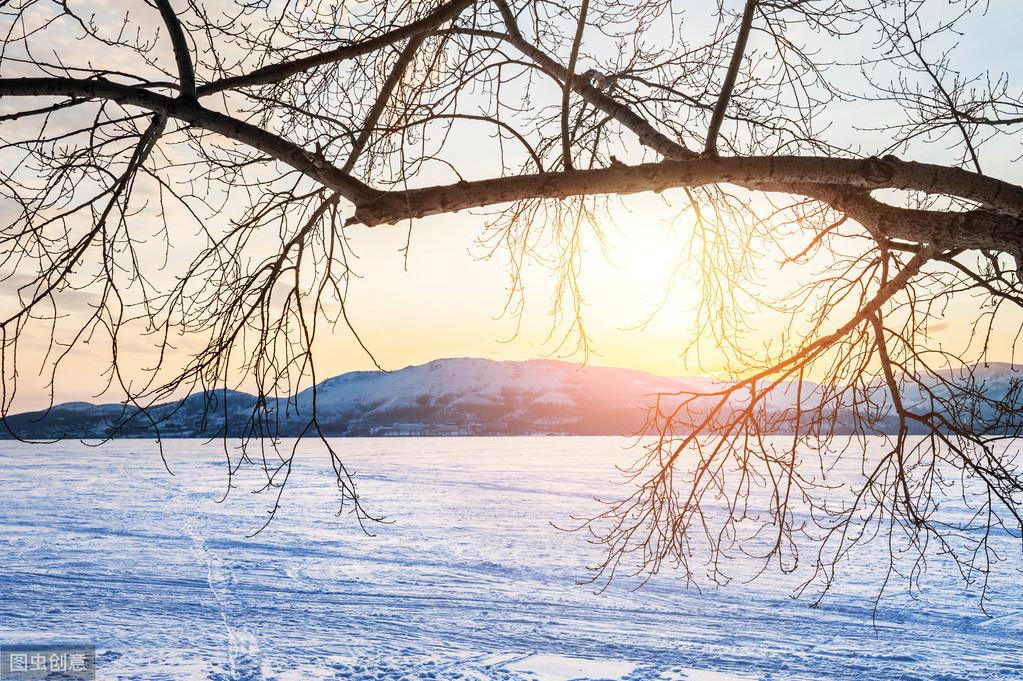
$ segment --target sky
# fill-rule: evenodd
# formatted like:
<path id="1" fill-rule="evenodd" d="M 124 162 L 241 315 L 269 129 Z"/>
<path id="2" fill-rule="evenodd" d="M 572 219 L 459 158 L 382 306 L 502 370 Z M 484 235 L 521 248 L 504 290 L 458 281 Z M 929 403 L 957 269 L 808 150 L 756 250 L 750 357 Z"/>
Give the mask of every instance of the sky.
<path id="1" fill-rule="evenodd" d="M 513 315 L 502 314 L 511 279 L 500 257 L 481 261 L 482 248 L 475 240 L 480 231 L 479 219 L 466 215 L 432 217 L 415 224 L 407 267 L 398 251 L 405 245 L 406 233 L 402 228 L 365 229 L 365 252 L 355 269 L 366 274 L 352 285 L 352 318 L 382 363 L 392 367 L 447 356 L 481 356 L 499 359 L 523 359 L 548 356 L 580 359 L 572 342 L 559 349 L 561 334 L 549 337 L 556 321 L 551 317 L 553 280 L 545 269 L 534 265 L 528 272 L 521 328 Z M 680 247 L 664 214 L 643 218 L 638 212 L 624 224 L 628 232 L 613 227 L 608 230 L 609 253 L 603 253 L 591 242 L 583 267 L 584 319 L 593 342 L 591 362 L 598 364 L 630 367 L 673 376 L 681 372 L 680 350 L 692 331 L 684 311 L 696 301 L 687 287 L 673 287 L 664 310 L 647 325 L 669 286 Z M 650 201 L 638 199 L 637 211 Z"/>
<path id="2" fill-rule="evenodd" d="M 353 227 L 352 243 L 359 257 L 353 268 L 360 277 L 352 283 L 348 312 L 361 337 L 384 369 L 394 369 L 443 357 L 470 356 L 515 360 L 550 357 L 579 361 L 585 357 L 558 342 L 560 335 L 551 336 L 551 276 L 537 265 L 527 272 L 526 302 L 521 321 L 502 312 L 510 281 L 503 259 L 480 260 L 483 250 L 476 242 L 486 218 L 472 212 L 424 219 L 414 223 L 407 261 L 402 252 L 407 236 L 407 226 Z M 595 242 L 588 242 L 583 275 L 584 315 L 593 352 L 586 359 L 592 364 L 633 368 L 670 376 L 713 373 L 720 369 L 712 359 L 699 365 L 683 359 L 683 350 L 694 337 L 693 310 L 697 297 L 691 278 L 673 274 L 690 223 L 678 219 L 680 194 L 668 192 L 662 195 L 646 194 L 624 199 L 604 226 L 608 253 L 601 253 Z M 1018 42 L 1023 20 L 1013 0 L 993 0 L 988 18 L 978 19 L 959 47 L 960 62 L 972 71 L 990 67 L 980 55 L 998 54 L 1006 70 L 1019 72 L 1023 57 Z M 350 370 L 373 368 L 374 364 L 346 330 L 319 341 L 317 362 L 320 379 Z M 102 353 L 85 350 L 58 377 L 56 400 L 97 399 Z M 23 386 L 18 404 L 31 409 L 50 400 L 43 382 L 33 377 L 34 357 L 28 356 L 21 371 Z M 1018 149 L 994 149 L 991 170 L 1009 179 L 1022 180 L 1015 161 Z M 863 137 L 856 109 L 850 109 L 839 122 L 838 139 L 845 135 Z M 146 350 L 148 340 L 138 339 L 138 350 Z M 765 337 L 777 330 L 764 327 Z M 884 141 L 868 139 L 868 146 Z"/>
<path id="3" fill-rule="evenodd" d="M 558 344 L 548 339 L 550 281 L 536 271 L 527 292 L 525 320 L 517 336 L 513 319 L 497 318 L 509 280 L 499 261 L 481 262 L 474 258 L 474 240 L 481 230 L 482 219 L 464 214 L 423 219 L 415 225 L 407 272 L 395 253 L 405 245 L 404 227 L 367 230 L 366 278 L 355 285 L 352 299 L 357 323 L 363 323 L 365 338 L 387 368 L 424 362 L 438 357 L 466 355 L 506 359 L 560 356 Z M 693 339 L 692 313 L 698 298 L 690 276 L 672 275 L 691 224 L 689 216 L 680 218 L 680 192 L 630 196 L 614 210 L 614 225 L 605 228 L 611 262 L 591 243 L 585 267 L 586 320 L 593 347 L 590 363 L 634 368 L 670 376 L 714 374 L 721 368 L 712 360 L 699 363 L 682 351 Z M 1023 72 L 1023 50 L 1019 46 L 1023 16 L 1014 0 L 992 0 L 986 15 L 967 20 L 964 34 L 955 47 L 954 57 L 965 73 L 1004 69 L 1011 74 Z M 840 142 L 855 140 L 868 149 L 887 142 L 862 130 L 872 122 L 855 105 L 838 113 L 833 138 Z M 1018 144 L 995 144 L 983 150 L 988 171 L 1011 181 L 1023 182 L 1017 158 L 1022 151 Z M 974 310 L 968 303 L 947 310 L 946 340 L 949 347 L 963 346 Z M 360 365 L 358 354 L 338 353 L 337 370 Z M 918 153 L 914 158 L 939 162 L 946 157 L 944 148 Z M 1011 360 L 1007 337 L 995 340 L 997 358 Z M 780 327 L 764 326 L 765 336 L 779 331 Z M 646 326 L 640 326 L 656 308 L 660 310 Z M 785 286 L 783 273 L 777 272 L 778 284 Z M 665 300 L 663 291 L 670 282 L 672 290 Z M 992 55 L 998 55 L 999 65 L 988 63 Z M 846 38 L 849 45 L 865 37 Z M 566 358 L 582 359 L 577 353 Z"/>
<path id="4" fill-rule="evenodd" d="M 566 327 L 552 318 L 553 278 L 543 266 L 529 266 L 526 276 L 525 305 L 520 319 L 503 311 L 511 282 L 503 258 L 481 259 L 484 251 L 477 241 L 483 218 L 467 214 L 430 217 L 414 224 L 408 259 L 402 251 L 408 238 L 406 227 L 354 227 L 351 244 L 358 257 L 352 266 L 355 273 L 348 296 L 348 316 L 373 357 L 367 355 L 347 329 L 320 336 L 316 348 L 317 377 L 323 379 L 346 371 L 374 369 L 374 359 L 384 369 L 392 370 L 445 357 L 483 357 L 499 360 L 554 358 L 606 366 L 626 367 L 672 376 L 688 373 L 681 360 L 683 347 L 692 336 L 692 324 L 686 312 L 695 302 L 693 290 L 672 276 L 680 246 L 668 214 L 624 221 L 627 233 L 609 227 L 607 254 L 594 247 L 583 263 L 584 320 L 592 343 L 588 359 L 571 343 L 559 344 Z M 79 350 L 57 375 L 56 401 L 101 399 L 96 386 L 103 386 L 108 349 L 100 342 Z M 45 406 L 49 399 L 48 389 L 30 372 L 43 364 L 30 354 L 47 342 L 45 329 L 36 328 L 36 341 L 24 355 L 18 404 L 28 409 Z M 140 336 L 135 347 L 122 347 L 122 354 L 136 354 L 143 365 L 152 355 L 152 342 Z M 633 202 L 637 211 L 648 207 L 651 197 L 641 197 Z M 177 341 L 180 353 L 188 346 Z M 116 391 L 102 396 L 112 400 Z"/>

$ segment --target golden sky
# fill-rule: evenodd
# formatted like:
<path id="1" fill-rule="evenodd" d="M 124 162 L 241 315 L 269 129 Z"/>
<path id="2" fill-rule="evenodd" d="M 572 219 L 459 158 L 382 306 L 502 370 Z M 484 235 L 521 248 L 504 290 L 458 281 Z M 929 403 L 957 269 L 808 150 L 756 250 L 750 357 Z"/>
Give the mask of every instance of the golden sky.
<path id="1" fill-rule="evenodd" d="M 486 219 L 479 215 L 463 214 L 420 219 L 413 228 L 407 264 L 401 251 L 407 239 L 407 225 L 374 228 L 354 227 L 349 234 L 360 259 L 353 265 L 360 278 L 351 285 L 348 313 L 362 337 L 384 368 L 394 369 L 443 357 L 472 356 L 505 359 L 551 357 L 580 361 L 583 356 L 559 351 L 559 337 L 551 338 L 551 275 L 536 265 L 527 273 L 526 304 L 519 330 L 514 317 L 500 317 L 510 281 L 502 258 L 478 260 L 482 250 L 476 243 Z M 583 267 L 584 317 L 592 344 L 591 364 L 637 368 L 668 376 L 716 372 L 713 352 L 704 356 L 705 365 L 683 364 L 681 351 L 693 338 L 692 308 L 698 300 L 695 287 L 685 273 L 672 277 L 690 226 L 688 217 L 678 221 L 681 192 L 667 192 L 663 195 L 646 194 L 626 199 L 603 228 L 607 243 L 607 258 L 590 239 Z M 97 398 L 107 353 L 104 347 L 83 348 L 58 378 L 56 401 Z M 1016 0 L 995 0 L 984 28 L 985 54 L 992 54 L 991 43 L 1005 44 L 1002 54 L 1009 54 L 1005 67 L 1023 68 L 1023 53 L 1018 48 L 1018 34 L 1023 22 Z M 346 371 L 371 368 L 373 364 L 345 330 L 318 341 L 318 372 L 321 379 Z M 48 339 L 39 332 L 21 360 L 21 406 L 28 408 L 45 404 L 47 397 L 44 381 L 33 378 Z M 990 171 L 1012 181 L 1021 181 L 1016 147 L 987 150 Z M 853 108 L 834 126 L 837 143 L 859 140 L 867 149 L 880 143 L 856 129 L 863 113 Z M 976 311 L 960 308 L 947 311 L 949 339 L 961 343 L 969 329 L 963 322 Z M 660 311 L 647 325 L 639 327 L 664 297 L 665 287 L 673 280 L 673 288 Z M 139 338 L 136 347 L 122 348 L 128 354 L 152 348 L 149 339 Z M 1008 359 L 1008 339 L 998 339 L 1000 359 Z M 942 161 L 941 149 L 932 157 L 913 153 L 914 159 Z M 778 330 L 766 325 L 761 330 L 766 340 Z M 972 62 L 966 49 L 968 67 L 982 69 L 991 66 Z"/>

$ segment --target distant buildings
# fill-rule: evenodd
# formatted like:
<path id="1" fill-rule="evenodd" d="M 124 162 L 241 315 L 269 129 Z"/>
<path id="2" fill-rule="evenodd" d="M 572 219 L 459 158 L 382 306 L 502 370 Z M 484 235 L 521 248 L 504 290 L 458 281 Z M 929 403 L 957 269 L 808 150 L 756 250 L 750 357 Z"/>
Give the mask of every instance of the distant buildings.
<path id="1" fill-rule="evenodd" d="M 452 424 L 448 423 L 434 424 L 428 424 L 416 422 L 402 422 L 389 425 L 369 426 L 361 426 L 357 424 L 351 424 L 347 434 L 358 434 L 381 437 L 459 436 L 464 436 L 484 434 L 482 428 L 476 424 Z"/>

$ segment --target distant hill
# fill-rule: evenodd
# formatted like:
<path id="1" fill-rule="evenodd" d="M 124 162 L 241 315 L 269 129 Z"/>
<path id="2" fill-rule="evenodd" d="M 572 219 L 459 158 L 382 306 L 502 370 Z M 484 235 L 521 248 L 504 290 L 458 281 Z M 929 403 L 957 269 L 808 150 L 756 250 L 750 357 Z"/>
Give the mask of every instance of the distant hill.
<path id="1" fill-rule="evenodd" d="M 390 372 L 364 371 L 345 373 L 316 385 L 317 418 L 325 433 L 332 436 L 540 434 L 631 434 L 642 428 L 654 394 L 694 385 L 706 379 L 676 380 L 634 370 L 580 365 L 552 360 L 506 361 L 454 357 Z M 50 410 L 8 416 L 2 437 L 34 439 L 129 437 L 151 437 L 155 432 L 149 418 L 124 405 L 75 402 L 53 406 Z M 226 422 L 228 435 L 241 436 L 254 430 L 251 418 L 257 399 L 246 393 L 232 391 L 193 395 L 184 400 L 160 405 L 148 410 L 164 437 L 211 437 L 223 434 Z M 312 411 L 312 387 L 289 399 L 267 404 L 264 429 L 282 437 L 300 433 Z"/>
<path id="2" fill-rule="evenodd" d="M 551 360 L 503 361 L 453 357 L 391 372 L 371 371 L 347 372 L 316 385 L 317 421 L 328 436 L 451 435 L 628 435 L 640 431 L 656 394 L 713 387 L 714 383 L 706 378 L 671 379 L 639 371 L 576 364 Z M 8 416 L 0 437 L 39 440 L 68 438 L 153 437 L 156 422 L 163 437 L 209 437 L 266 434 L 278 436 L 297 436 L 309 421 L 313 398 L 312 387 L 286 400 L 270 400 L 257 411 L 255 396 L 235 391 L 200 394 L 154 407 L 144 414 L 120 404 L 64 403 L 47 410 Z M 1008 364 L 992 364 L 975 371 L 975 391 L 1023 405 L 1023 373 Z M 787 432 L 794 413 L 795 390 L 783 385 L 770 398 L 768 410 L 777 416 L 776 432 Z M 817 386 L 809 384 L 803 387 L 804 408 L 813 404 Z M 882 429 L 893 431 L 898 427 L 893 417 L 882 422 Z M 912 406 L 923 401 L 907 393 L 903 401 Z M 840 416 L 836 421 L 839 432 L 847 420 Z M 254 412 L 262 416 L 259 424 L 253 421 Z"/>

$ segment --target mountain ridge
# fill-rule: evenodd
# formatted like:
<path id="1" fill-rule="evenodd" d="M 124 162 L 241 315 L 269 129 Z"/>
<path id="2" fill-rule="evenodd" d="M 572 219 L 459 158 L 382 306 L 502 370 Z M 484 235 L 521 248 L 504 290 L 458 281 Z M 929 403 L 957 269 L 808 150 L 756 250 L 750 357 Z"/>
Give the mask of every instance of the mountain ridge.
<path id="1" fill-rule="evenodd" d="M 675 390 L 705 379 L 675 379 L 633 369 L 584 365 L 550 359 L 506 360 L 460 357 L 440 359 L 391 371 L 351 371 L 323 380 L 316 385 L 317 420 L 325 434 L 334 436 L 428 435 L 627 434 L 640 430 L 645 422 L 645 409 L 658 391 Z M 49 439 L 90 439 L 152 437 L 157 433 L 144 415 L 120 403 L 93 403 L 78 401 L 5 417 L 0 438 Z M 161 437 L 210 437 L 255 434 L 255 424 L 249 422 L 257 397 L 238 391 L 217 392 L 195 394 L 148 408 L 149 414 L 159 423 Z M 263 434 L 286 436 L 299 434 L 312 411 L 312 386 L 286 399 L 272 400 Z"/>
<path id="2" fill-rule="evenodd" d="M 351 371 L 323 380 L 315 386 L 318 425 L 326 436 L 539 435 L 633 435 L 642 432 L 656 395 L 721 385 L 716 379 L 701 377 L 667 377 L 634 369 L 585 365 L 550 359 L 506 360 L 456 356 L 390 371 Z M 285 398 L 267 400 L 259 411 L 256 396 L 237 390 L 200 393 L 151 407 L 144 413 L 120 403 L 71 402 L 36 411 L 6 416 L 0 438 L 34 440 L 132 438 L 151 438 L 157 435 L 168 438 L 201 438 L 257 436 L 286 437 L 301 434 L 310 421 L 314 387 Z M 990 363 L 979 369 L 983 389 L 999 395 L 1020 392 L 1023 374 L 1014 364 Z M 795 391 L 786 383 L 769 395 L 767 409 L 779 415 L 794 407 Z M 804 406 L 813 402 L 818 387 L 810 382 L 803 391 Z M 745 398 L 734 399 L 737 407 Z"/>

